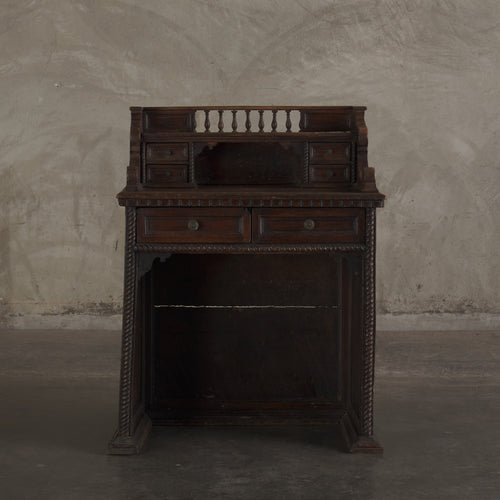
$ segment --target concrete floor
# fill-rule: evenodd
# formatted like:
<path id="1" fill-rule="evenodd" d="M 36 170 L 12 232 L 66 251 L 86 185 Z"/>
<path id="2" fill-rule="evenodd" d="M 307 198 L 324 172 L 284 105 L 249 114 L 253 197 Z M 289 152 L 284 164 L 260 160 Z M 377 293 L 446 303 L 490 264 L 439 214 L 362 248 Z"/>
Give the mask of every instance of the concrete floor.
<path id="1" fill-rule="evenodd" d="M 105 331 L 19 331 L 1 331 L 0 374 L 1 421 L 0 428 L 0 499 L 210 499 L 398 499 L 500 499 L 500 332 L 379 332 L 377 350 L 376 409 L 376 434 L 385 448 L 384 456 L 350 455 L 341 452 L 337 436 L 329 429 L 305 428 L 154 428 L 142 456 L 106 456 L 106 444 L 114 431 L 117 415 L 119 349 L 120 333 Z"/>

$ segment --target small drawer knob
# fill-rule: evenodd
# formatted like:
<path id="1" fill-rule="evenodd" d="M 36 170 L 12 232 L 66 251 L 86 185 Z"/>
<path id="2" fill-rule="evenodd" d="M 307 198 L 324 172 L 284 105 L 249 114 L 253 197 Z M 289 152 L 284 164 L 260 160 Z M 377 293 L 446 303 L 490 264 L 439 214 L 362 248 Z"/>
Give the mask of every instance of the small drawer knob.
<path id="1" fill-rule="evenodd" d="M 165 176 L 168 177 L 172 176 L 171 175 L 171 172 L 167 170 L 165 172 Z"/>
<path id="2" fill-rule="evenodd" d="M 334 151 L 330 148 L 326 150 L 326 154 L 331 155 L 333 152 Z"/>
<path id="3" fill-rule="evenodd" d="M 334 172 L 332 170 L 328 170 L 327 175 L 327 177 L 332 178 L 334 176 Z"/>
<path id="4" fill-rule="evenodd" d="M 315 222 L 311 219 L 307 219 L 306 221 L 305 219 L 304 225 L 305 229 L 310 230 L 314 229 L 315 225 Z"/>
<path id="5" fill-rule="evenodd" d="M 190 220 L 188 223 L 188 229 L 194 231 L 198 230 L 199 228 L 199 222 L 196 220 Z"/>
<path id="6" fill-rule="evenodd" d="M 165 154 L 166 156 L 170 156 L 174 153 L 170 150 L 166 150 L 168 151 L 165 151 Z"/>

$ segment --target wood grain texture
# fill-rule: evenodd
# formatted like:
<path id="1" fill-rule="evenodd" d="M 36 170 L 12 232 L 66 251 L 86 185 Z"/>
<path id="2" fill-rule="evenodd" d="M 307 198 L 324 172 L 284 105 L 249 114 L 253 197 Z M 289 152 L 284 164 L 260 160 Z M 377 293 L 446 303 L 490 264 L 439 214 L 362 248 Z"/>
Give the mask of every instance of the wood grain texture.
<path id="1" fill-rule="evenodd" d="M 188 180 L 188 167 L 185 165 L 147 165 L 144 183 L 148 187 L 163 187 L 182 186 L 187 184 Z"/>
<path id="2" fill-rule="evenodd" d="M 188 143 L 181 143 L 150 143 L 146 144 L 146 161 L 156 163 L 164 162 L 167 163 L 181 163 L 188 160 Z"/>
<path id="3" fill-rule="evenodd" d="M 349 161 L 351 156 L 351 143 L 335 142 L 311 142 L 309 145 L 309 156 L 311 164 L 326 164 L 345 163 Z"/>
<path id="4" fill-rule="evenodd" d="M 250 242 L 251 234 L 251 220 L 249 211 L 245 209 L 223 209 L 173 208 L 139 208 L 138 211 L 137 242 L 142 243 L 239 243 Z"/>
<path id="5" fill-rule="evenodd" d="M 298 209 L 277 209 L 253 209 L 253 242 L 259 243 L 364 243 L 364 212 L 360 209 L 312 209 L 308 208 Z"/>

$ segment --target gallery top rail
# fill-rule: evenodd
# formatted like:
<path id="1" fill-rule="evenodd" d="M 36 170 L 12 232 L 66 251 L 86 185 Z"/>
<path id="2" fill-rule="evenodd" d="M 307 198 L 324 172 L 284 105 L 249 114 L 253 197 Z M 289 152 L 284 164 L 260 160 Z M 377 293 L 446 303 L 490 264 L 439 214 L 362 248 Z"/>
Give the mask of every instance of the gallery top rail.
<path id="1" fill-rule="evenodd" d="M 143 133 L 149 133 L 286 133 L 359 131 L 365 127 L 363 118 L 366 107 L 361 106 L 206 106 L 187 107 L 130 107 L 133 121 L 139 122 Z"/>

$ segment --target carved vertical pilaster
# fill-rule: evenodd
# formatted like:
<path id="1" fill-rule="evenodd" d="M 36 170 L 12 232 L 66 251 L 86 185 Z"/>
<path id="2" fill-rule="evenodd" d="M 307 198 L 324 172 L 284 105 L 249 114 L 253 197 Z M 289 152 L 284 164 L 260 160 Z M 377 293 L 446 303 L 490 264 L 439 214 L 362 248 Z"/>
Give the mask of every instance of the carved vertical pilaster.
<path id="1" fill-rule="evenodd" d="M 374 376 L 375 329 L 375 254 L 376 248 L 375 233 L 376 213 L 375 208 L 366 208 L 366 248 L 364 258 L 364 286 L 363 309 L 363 341 L 362 362 L 363 366 L 362 371 L 362 400 L 361 431 L 362 435 L 369 436 L 373 436 L 373 398 Z"/>
<path id="2" fill-rule="evenodd" d="M 133 383 L 134 365 L 137 361 L 134 343 L 138 334 L 143 336 L 143 332 L 136 332 L 137 327 L 135 313 L 137 296 L 138 270 L 137 255 L 134 248 L 136 244 L 136 230 L 137 220 L 136 207 L 126 207 L 126 234 L 125 251 L 122 337 L 121 370 L 119 396 L 119 417 L 118 428 L 108 446 L 109 453 L 127 455 L 139 452 L 151 428 L 151 420 L 144 412 L 144 408 L 137 409 L 134 415 L 133 402 Z"/>
<path id="3" fill-rule="evenodd" d="M 309 182 L 309 144 L 306 140 L 306 142 L 304 142 L 303 163 L 303 184 L 308 184 Z"/>
<path id="4" fill-rule="evenodd" d="M 118 433 L 120 437 L 127 437 L 132 435 L 133 430 L 131 427 L 132 418 L 131 399 L 133 366 L 133 351 L 135 320 L 136 284 L 136 255 L 134 249 L 136 234 L 136 208 L 126 207 L 126 234 L 124 276 L 123 314 L 122 335 L 122 344 L 119 411 L 119 424 Z"/>

